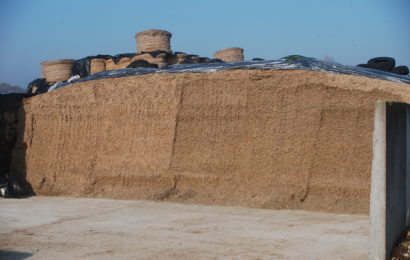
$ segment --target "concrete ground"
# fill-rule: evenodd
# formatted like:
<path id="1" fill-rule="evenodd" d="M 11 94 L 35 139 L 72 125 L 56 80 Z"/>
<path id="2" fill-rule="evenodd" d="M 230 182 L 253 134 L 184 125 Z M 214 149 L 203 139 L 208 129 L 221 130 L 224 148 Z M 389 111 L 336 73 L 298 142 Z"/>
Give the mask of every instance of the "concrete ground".
<path id="1" fill-rule="evenodd" d="M 369 218 L 365 216 L 332 214 L 300 211 L 252 209 L 247 208 L 180 204 L 145 201 L 126 201 L 103 199 L 92 199 L 53 197 L 35 197 L 27 199 L 0 199 L 0 259 L 160 259 L 367 259 L 368 227 Z"/>

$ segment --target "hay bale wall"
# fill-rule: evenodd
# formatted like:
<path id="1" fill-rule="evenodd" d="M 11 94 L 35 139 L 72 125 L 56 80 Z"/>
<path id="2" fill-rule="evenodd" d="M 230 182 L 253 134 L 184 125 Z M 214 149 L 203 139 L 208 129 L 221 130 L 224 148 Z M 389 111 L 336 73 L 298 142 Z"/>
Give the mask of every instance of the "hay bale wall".
<path id="1" fill-rule="evenodd" d="M 73 59 L 59 59 L 61 60 L 45 61 L 41 63 L 42 67 L 42 70 L 43 78 L 45 78 L 48 83 L 52 82 L 65 81 L 69 79 L 71 75 L 72 68 L 74 61 Z"/>
<path id="2" fill-rule="evenodd" d="M 145 199 L 282 209 L 298 209 L 348 213 L 368 214 L 371 169 L 374 102 L 378 100 L 410 102 L 409 85 L 346 75 L 338 75 L 309 71 L 237 70 L 211 73 L 174 74 L 158 73 L 120 78 L 103 79 L 75 84 L 25 101 L 24 106 L 26 113 L 23 143 L 27 145 L 25 150 L 16 151 L 25 161 L 27 178 L 38 195 L 53 195 Z"/>
<path id="3" fill-rule="evenodd" d="M 159 50 L 164 51 L 168 53 L 172 53 L 170 42 L 172 35 L 170 32 L 162 30 L 150 29 L 152 30 L 148 30 L 140 32 L 135 35 L 136 41 L 137 50 L 137 54 L 141 54 L 143 52 L 149 52 Z"/>
<path id="4" fill-rule="evenodd" d="M 223 60 L 221 61 L 230 62 L 239 62 L 244 60 L 244 56 L 243 54 L 244 50 L 242 48 L 236 47 L 232 47 L 234 48 L 228 48 L 215 52 L 213 56 L 215 58 Z"/>

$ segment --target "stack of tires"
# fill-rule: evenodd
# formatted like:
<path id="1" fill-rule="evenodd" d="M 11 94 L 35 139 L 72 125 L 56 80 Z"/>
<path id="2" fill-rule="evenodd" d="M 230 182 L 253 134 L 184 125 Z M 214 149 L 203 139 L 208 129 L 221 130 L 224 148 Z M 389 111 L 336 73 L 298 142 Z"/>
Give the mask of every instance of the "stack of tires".
<path id="1" fill-rule="evenodd" d="M 378 57 L 370 59 L 367 63 L 368 64 L 360 64 L 356 66 L 374 69 L 393 73 L 401 75 L 408 75 L 409 73 L 409 68 L 406 66 L 395 66 L 395 59 L 394 59 L 390 57 Z"/>

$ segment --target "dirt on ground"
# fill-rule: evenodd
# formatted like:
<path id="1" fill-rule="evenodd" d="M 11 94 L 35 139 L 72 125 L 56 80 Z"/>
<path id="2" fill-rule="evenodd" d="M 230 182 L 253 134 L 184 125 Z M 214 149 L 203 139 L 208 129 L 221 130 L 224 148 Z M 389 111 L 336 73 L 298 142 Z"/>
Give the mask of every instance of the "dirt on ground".
<path id="1" fill-rule="evenodd" d="M 405 84 L 348 75 L 339 75 L 309 71 L 235 70 L 210 73 L 171 74 L 161 73 L 89 81 L 75 84 L 25 100 L 24 105 L 25 119 L 20 124 L 20 135 L 13 153 L 12 173 L 28 180 L 37 195 L 46 195 L 140 199 L 241 206 L 276 209 L 297 209 L 332 212 L 368 214 L 372 152 L 372 135 L 375 100 L 410 102 L 410 88 Z"/>
<path id="2" fill-rule="evenodd" d="M 330 259 L 367 259 L 368 231 L 369 217 L 361 215 L 348 215 L 289 210 L 275 210 L 181 204 L 160 202 L 99 199 L 87 199 L 56 197 L 35 197 L 28 199 L 0 199 L 0 259 L 8 260 L 15 259 L 172 259 Z"/>

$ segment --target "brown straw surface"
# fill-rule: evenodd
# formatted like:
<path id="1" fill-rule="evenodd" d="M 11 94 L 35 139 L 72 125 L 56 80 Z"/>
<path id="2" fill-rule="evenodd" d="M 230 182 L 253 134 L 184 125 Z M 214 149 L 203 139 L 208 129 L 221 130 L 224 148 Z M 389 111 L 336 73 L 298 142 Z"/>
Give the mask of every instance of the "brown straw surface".
<path id="1" fill-rule="evenodd" d="M 172 35 L 171 33 L 163 30 L 157 30 L 151 29 L 153 30 L 148 30 L 140 32 L 135 35 L 137 48 L 137 53 L 148 52 L 159 50 L 164 51 L 168 53 L 172 53 L 170 42 Z"/>
<path id="2" fill-rule="evenodd" d="M 65 81 L 69 79 L 71 75 L 72 66 L 74 61 L 73 59 L 60 59 L 62 60 L 45 61 L 41 63 L 43 76 L 46 80 L 48 82 L 52 82 Z"/>
<path id="3" fill-rule="evenodd" d="M 111 59 L 107 59 L 106 61 L 105 59 L 105 64 L 106 70 L 113 70 L 117 69 L 116 66 L 115 62 Z"/>
<path id="4" fill-rule="evenodd" d="M 90 65 L 90 74 L 95 74 L 93 73 L 101 72 L 106 70 L 106 66 L 105 61 L 104 59 L 92 59 Z"/>
<path id="5" fill-rule="evenodd" d="M 244 56 L 243 54 L 244 50 L 242 48 L 236 47 L 232 47 L 234 48 L 229 48 L 218 51 L 214 53 L 213 57 L 216 58 L 223 60 L 221 61 L 230 62 L 237 62 L 242 61 L 244 60 Z"/>
<path id="6" fill-rule="evenodd" d="M 157 64 L 159 68 L 162 68 L 167 66 L 168 64 L 168 62 L 166 58 L 168 56 L 164 53 L 159 54 L 155 57 L 148 53 L 146 53 L 144 54 L 134 56 L 131 60 L 131 62 L 138 60 L 144 60 L 148 62 L 153 64 Z"/>

